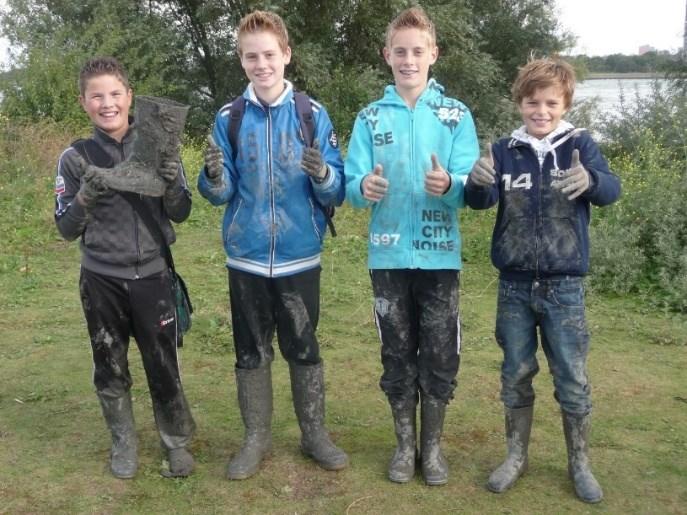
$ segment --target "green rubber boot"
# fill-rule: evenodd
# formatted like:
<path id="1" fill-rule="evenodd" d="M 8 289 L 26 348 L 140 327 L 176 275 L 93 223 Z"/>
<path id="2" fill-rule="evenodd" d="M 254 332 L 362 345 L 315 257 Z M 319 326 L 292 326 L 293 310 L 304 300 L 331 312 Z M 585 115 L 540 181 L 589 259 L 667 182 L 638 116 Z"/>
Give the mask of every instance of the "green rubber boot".
<path id="1" fill-rule="evenodd" d="M 137 438 L 134 421 L 131 396 L 128 392 L 119 397 L 111 397 L 98 392 L 98 396 L 104 417 L 112 436 L 112 444 L 110 456 L 111 460 L 110 467 L 112 474 L 116 477 L 122 479 L 129 479 L 134 477 L 137 471 L 138 464 L 137 451 Z"/>
<path id="2" fill-rule="evenodd" d="M 507 444 L 507 456 L 504 462 L 492 472 L 487 483 L 487 487 L 491 492 L 498 493 L 504 492 L 513 486 L 519 477 L 526 472 L 528 465 L 528 446 L 530 437 L 533 415 L 533 406 L 515 409 L 505 408 L 505 428 Z"/>
<path id="3" fill-rule="evenodd" d="M 422 395 L 421 396 L 421 459 L 423 476 L 426 484 L 430 486 L 437 486 L 446 484 L 448 481 L 448 464 L 440 448 L 440 441 L 442 436 L 446 405 L 442 400 Z"/>
<path id="4" fill-rule="evenodd" d="M 578 498 L 587 503 L 599 503 L 603 497 L 602 489 L 592 473 L 588 457 L 588 446 L 591 423 L 591 415 L 576 415 L 562 411 L 562 417 L 568 457 L 568 468 L 569 476 L 573 481 L 576 494 Z"/>
<path id="5" fill-rule="evenodd" d="M 415 472 L 417 454 L 416 443 L 416 400 L 413 399 L 404 403 L 391 404 L 392 413 L 394 421 L 394 428 L 397 441 L 397 446 L 388 468 L 388 477 L 392 482 L 401 483 L 406 483 L 412 480 Z"/>

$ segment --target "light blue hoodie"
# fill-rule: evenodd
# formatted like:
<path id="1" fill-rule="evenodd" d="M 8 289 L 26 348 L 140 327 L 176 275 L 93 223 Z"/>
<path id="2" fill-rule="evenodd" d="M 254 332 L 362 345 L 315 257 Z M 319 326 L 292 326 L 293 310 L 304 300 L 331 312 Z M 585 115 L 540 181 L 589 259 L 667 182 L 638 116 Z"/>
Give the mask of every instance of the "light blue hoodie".
<path id="1" fill-rule="evenodd" d="M 444 88 L 431 78 L 413 109 L 409 108 L 392 85 L 386 87 L 384 97 L 372 103 L 357 115 L 345 163 L 346 197 L 353 207 L 371 207 L 368 243 L 368 268 L 373 269 L 461 269 L 461 241 L 456 209 L 464 206 L 463 189 L 468 174 L 480 154 L 474 123 L 469 109 L 460 101 L 444 96 Z M 450 175 L 451 185 L 443 196 L 435 197 L 424 191 L 425 174 L 432 169 L 431 154 L 437 155 L 440 164 Z M 387 193 L 381 201 L 373 203 L 362 196 L 361 183 L 377 164 L 383 165 L 383 175 L 389 182 Z"/>

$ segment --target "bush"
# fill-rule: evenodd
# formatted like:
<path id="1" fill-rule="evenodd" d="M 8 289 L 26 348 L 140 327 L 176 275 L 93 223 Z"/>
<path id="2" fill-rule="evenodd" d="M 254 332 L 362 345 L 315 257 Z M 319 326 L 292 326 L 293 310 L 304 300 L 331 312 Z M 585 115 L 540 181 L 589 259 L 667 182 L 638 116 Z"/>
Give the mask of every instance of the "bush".
<path id="1" fill-rule="evenodd" d="M 605 148 L 612 169 L 621 176 L 623 183 L 623 196 L 615 205 L 604 209 L 602 216 L 595 218 L 592 234 L 592 271 L 591 284 L 594 289 L 622 294 L 637 293 L 649 304 L 673 311 L 687 313 L 687 210 L 684 205 L 687 194 L 687 110 L 684 95 L 655 88 L 650 98 L 637 98 L 634 105 L 626 104 L 622 114 L 606 121 L 601 129 L 606 141 Z"/>

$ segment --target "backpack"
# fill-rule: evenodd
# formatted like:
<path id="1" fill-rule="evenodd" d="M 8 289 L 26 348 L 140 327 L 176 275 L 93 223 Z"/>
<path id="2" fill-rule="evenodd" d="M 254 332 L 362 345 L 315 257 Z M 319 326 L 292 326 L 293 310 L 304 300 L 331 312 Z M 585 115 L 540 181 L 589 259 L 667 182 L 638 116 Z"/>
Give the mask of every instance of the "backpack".
<path id="1" fill-rule="evenodd" d="M 294 91 L 294 98 L 301 131 L 303 137 L 304 145 L 311 147 L 314 141 L 315 128 L 315 124 L 311 102 L 309 97 L 305 94 L 300 92 Z M 243 117 L 245 112 L 246 100 L 243 96 L 239 96 L 230 103 L 230 114 L 228 118 L 228 139 L 231 145 L 233 154 L 233 159 L 236 159 L 238 147 L 238 136 Z M 332 219 L 335 213 L 335 206 L 324 206 L 315 199 L 315 203 L 322 211 L 333 238 L 337 235 Z"/>

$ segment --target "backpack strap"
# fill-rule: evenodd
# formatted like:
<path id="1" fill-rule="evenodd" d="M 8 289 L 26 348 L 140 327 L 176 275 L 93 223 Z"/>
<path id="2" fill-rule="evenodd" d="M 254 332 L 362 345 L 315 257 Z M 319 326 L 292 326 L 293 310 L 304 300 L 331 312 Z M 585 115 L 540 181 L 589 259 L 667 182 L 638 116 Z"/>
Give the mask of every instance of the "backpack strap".
<path id="1" fill-rule="evenodd" d="M 87 163 L 102 168 L 110 168 L 114 167 L 114 160 L 95 140 L 91 138 L 85 139 L 78 139 L 71 143 L 71 147 L 75 149 Z"/>
<path id="2" fill-rule="evenodd" d="M 306 94 L 296 91 L 294 93 L 295 104 L 302 134 L 305 145 L 311 147 L 314 141 L 315 128 L 315 124 L 312 107 L 310 99 Z"/>
<path id="3" fill-rule="evenodd" d="M 238 96 L 230 103 L 230 114 L 228 120 L 228 139 L 232 148 L 233 158 L 235 161 L 238 151 L 238 137 L 240 128 L 245 111 L 246 99 L 242 96 Z"/>

